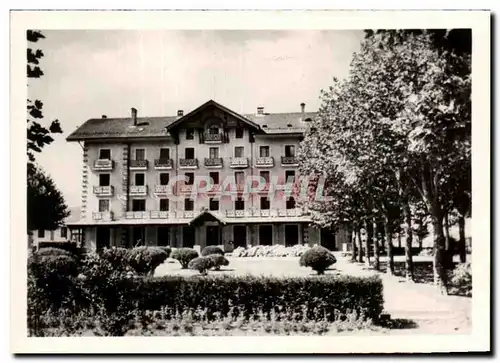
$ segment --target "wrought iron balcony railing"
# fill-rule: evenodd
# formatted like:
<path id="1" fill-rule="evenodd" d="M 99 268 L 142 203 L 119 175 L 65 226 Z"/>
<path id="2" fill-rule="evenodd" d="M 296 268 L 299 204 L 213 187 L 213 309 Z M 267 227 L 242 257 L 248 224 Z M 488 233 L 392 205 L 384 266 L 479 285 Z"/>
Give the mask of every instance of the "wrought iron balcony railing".
<path id="1" fill-rule="evenodd" d="M 223 159 L 221 158 L 205 158 L 204 163 L 206 167 L 221 168 L 223 165 Z"/>
<path id="2" fill-rule="evenodd" d="M 107 211 L 109 212 L 93 212 L 92 215 L 93 220 L 98 221 L 111 221 L 114 219 L 114 215 L 112 211 Z"/>
<path id="3" fill-rule="evenodd" d="M 173 168 L 173 160 L 171 159 L 155 159 L 154 162 L 155 169 L 160 170 L 168 170 Z"/>
<path id="4" fill-rule="evenodd" d="M 257 157 L 255 161 L 255 166 L 258 167 L 273 167 L 274 165 L 274 158 L 270 156 L 268 157 Z"/>
<path id="5" fill-rule="evenodd" d="M 94 186 L 93 189 L 93 191 L 96 196 L 109 197 L 113 196 L 114 194 L 114 187 L 112 186 Z"/>
<path id="6" fill-rule="evenodd" d="M 179 168 L 182 169 L 194 169 L 198 168 L 198 159 L 194 158 L 195 159 L 179 159 Z"/>
<path id="7" fill-rule="evenodd" d="M 99 171 L 109 171 L 113 170 L 114 166 L 114 162 L 113 160 L 105 159 L 98 159 L 94 161 L 93 169 Z"/>
<path id="8" fill-rule="evenodd" d="M 205 143 L 221 143 L 222 141 L 222 135 L 221 133 L 213 134 L 205 133 L 204 135 L 204 139 Z"/>
<path id="9" fill-rule="evenodd" d="M 148 193 L 148 186 L 146 185 L 139 186 L 133 185 L 131 187 L 130 185 L 129 195 L 132 196 L 146 196 Z"/>
<path id="10" fill-rule="evenodd" d="M 246 157 L 233 157 L 232 159 L 231 157 L 230 166 L 232 168 L 247 168 L 248 166 L 248 158 Z"/>
<path id="11" fill-rule="evenodd" d="M 294 156 L 282 156 L 281 159 L 281 164 L 284 165 L 298 165 L 298 161 L 296 157 Z"/>
<path id="12" fill-rule="evenodd" d="M 130 164 L 129 165 L 131 170 L 147 170 L 148 166 L 148 160 L 129 160 Z"/>

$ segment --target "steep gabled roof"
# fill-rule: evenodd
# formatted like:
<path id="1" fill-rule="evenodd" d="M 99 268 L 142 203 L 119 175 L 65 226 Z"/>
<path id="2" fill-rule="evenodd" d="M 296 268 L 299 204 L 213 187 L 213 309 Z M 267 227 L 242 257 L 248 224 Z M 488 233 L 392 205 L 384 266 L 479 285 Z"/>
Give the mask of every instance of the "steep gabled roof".
<path id="1" fill-rule="evenodd" d="M 89 119 L 66 138 L 67 141 L 75 141 L 96 139 L 148 137 L 162 137 L 169 136 L 164 127 L 175 121 L 177 117 L 170 117 L 137 117 L 137 126 L 133 126 L 133 119 L 129 117 L 125 118 L 107 118 Z"/>
<path id="2" fill-rule="evenodd" d="M 212 106 L 218 108 L 227 113 L 240 120 L 244 123 L 255 129 L 259 129 L 259 125 L 247 118 L 214 101 L 215 100 L 209 100 L 197 108 L 181 117 L 168 125 L 165 129 L 170 130 L 178 126 L 199 112 L 200 112 L 207 108 Z"/>
<path id="3" fill-rule="evenodd" d="M 200 213 L 193 217 L 189 222 L 190 225 L 197 224 L 195 223 L 199 220 L 200 222 L 207 221 L 217 221 L 221 223 L 222 224 L 226 224 L 226 219 L 219 215 L 207 209 L 204 209 L 200 211 Z"/>

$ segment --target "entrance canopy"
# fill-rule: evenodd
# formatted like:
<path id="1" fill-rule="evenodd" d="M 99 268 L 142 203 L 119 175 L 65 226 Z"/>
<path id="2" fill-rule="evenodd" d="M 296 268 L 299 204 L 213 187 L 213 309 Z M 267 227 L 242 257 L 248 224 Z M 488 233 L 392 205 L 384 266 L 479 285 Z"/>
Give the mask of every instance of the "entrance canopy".
<path id="1" fill-rule="evenodd" d="M 201 225 L 205 222 L 217 222 L 224 225 L 227 223 L 227 220 L 221 216 L 210 211 L 206 209 L 204 210 L 203 210 L 197 215 L 188 223 L 191 225 Z"/>

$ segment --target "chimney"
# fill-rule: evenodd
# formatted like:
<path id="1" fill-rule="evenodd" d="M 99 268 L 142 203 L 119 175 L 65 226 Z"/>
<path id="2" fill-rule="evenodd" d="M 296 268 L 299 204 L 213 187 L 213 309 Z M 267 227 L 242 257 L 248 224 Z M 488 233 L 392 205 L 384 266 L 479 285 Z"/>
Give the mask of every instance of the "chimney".
<path id="1" fill-rule="evenodd" d="M 260 106 L 258 107 L 257 108 L 257 114 L 259 115 L 263 115 L 264 113 L 264 107 Z"/>
<path id="2" fill-rule="evenodd" d="M 137 124 L 137 109 L 135 108 L 131 108 L 131 117 L 133 120 L 133 125 L 136 126 Z"/>
<path id="3" fill-rule="evenodd" d="M 106 119 L 107 117 L 107 115 L 102 115 L 102 117 L 101 115 L 102 119 Z"/>
<path id="4" fill-rule="evenodd" d="M 177 116 L 183 116 L 184 115 L 183 110 L 178 110 L 177 112 Z"/>
<path id="5" fill-rule="evenodd" d="M 304 113 L 305 111 L 305 103 L 302 103 L 300 104 L 301 108 L 301 112 Z"/>

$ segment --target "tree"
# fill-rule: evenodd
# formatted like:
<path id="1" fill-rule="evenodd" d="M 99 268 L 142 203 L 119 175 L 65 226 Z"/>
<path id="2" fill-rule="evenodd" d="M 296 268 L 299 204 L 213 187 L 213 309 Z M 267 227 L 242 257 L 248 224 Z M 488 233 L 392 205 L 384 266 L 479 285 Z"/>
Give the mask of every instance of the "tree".
<path id="1" fill-rule="evenodd" d="M 39 100 L 33 100 L 27 99 L 27 106 L 28 115 L 27 122 L 27 145 L 28 163 L 30 167 L 35 160 L 35 153 L 39 153 L 44 146 L 51 144 L 54 140 L 51 134 L 62 133 L 62 129 L 58 120 L 52 121 L 48 127 L 43 126 L 40 122 L 43 118 L 43 102 Z M 40 31 L 27 30 L 27 40 L 30 45 L 27 49 L 27 75 L 28 79 L 33 78 L 39 78 L 44 74 L 39 65 L 41 59 L 44 55 L 42 50 L 31 48 L 40 39 L 46 38 Z M 28 166 L 28 173 L 33 170 Z"/>
<path id="2" fill-rule="evenodd" d="M 63 133 L 58 120 L 52 121 L 48 127 L 43 126 L 40 122 L 43 118 L 43 102 L 39 100 L 28 100 L 27 109 L 27 152 L 28 156 L 27 171 L 27 190 L 28 234 L 33 230 L 39 229 L 50 230 L 57 228 L 69 213 L 63 197 L 51 178 L 44 173 L 35 163 L 35 153 L 41 152 L 44 146 L 51 144 L 54 140 L 50 134 Z M 46 37 L 39 31 L 27 30 L 27 40 L 30 45 L 27 49 L 27 78 L 39 78 L 44 74 L 39 65 L 40 59 L 44 56 L 42 49 L 35 49 L 31 47 L 39 40 Z"/>
<path id="3" fill-rule="evenodd" d="M 30 231 L 41 229 L 46 230 L 53 230 L 60 226 L 63 221 L 69 214 L 63 195 L 56 187 L 52 179 L 38 168 L 34 167 L 34 169 L 28 177 L 27 214 L 27 229 Z"/>

